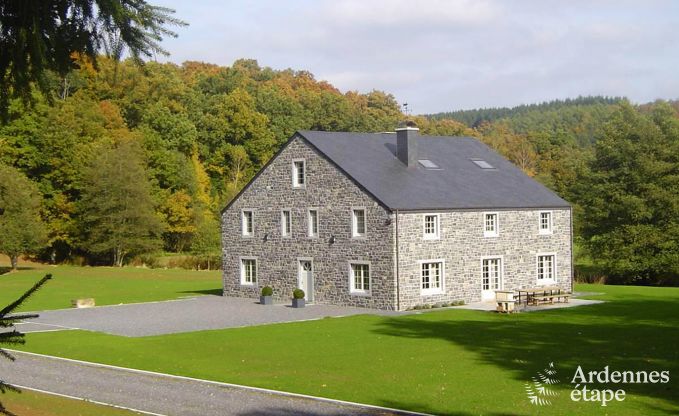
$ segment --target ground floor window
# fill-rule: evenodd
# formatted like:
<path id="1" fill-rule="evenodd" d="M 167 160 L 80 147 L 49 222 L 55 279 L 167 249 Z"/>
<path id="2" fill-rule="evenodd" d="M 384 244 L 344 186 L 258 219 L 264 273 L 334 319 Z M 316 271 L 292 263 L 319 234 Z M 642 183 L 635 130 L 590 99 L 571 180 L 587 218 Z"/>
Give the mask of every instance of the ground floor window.
<path id="1" fill-rule="evenodd" d="M 501 258 L 490 258 L 482 260 L 482 278 L 483 290 L 499 290 L 501 285 Z"/>
<path id="2" fill-rule="evenodd" d="M 241 284 L 251 285 L 257 283 L 257 268 L 256 259 L 241 259 Z"/>
<path id="3" fill-rule="evenodd" d="M 371 285 L 370 278 L 370 269 L 369 264 L 359 263 L 350 263 L 351 277 L 351 292 L 358 293 L 369 293 Z"/>
<path id="4" fill-rule="evenodd" d="M 422 294 L 440 293 L 442 291 L 443 269 L 443 262 L 441 261 L 421 262 L 421 290 Z"/>
<path id="5" fill-rule="evenodd" d="M 538 282 L 555 281 L 555 254 L 545 254 L 543 255 L 537 255 L 537 278 Z"/>

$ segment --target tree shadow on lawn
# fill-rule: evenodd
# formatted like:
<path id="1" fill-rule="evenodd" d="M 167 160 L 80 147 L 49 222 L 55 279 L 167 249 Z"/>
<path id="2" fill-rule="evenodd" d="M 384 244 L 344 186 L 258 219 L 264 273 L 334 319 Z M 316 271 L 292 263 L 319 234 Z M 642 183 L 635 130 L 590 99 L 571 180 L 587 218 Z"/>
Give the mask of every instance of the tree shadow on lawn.
<path id="1" fill-rule="evenodd" d="M 679 412 L 679 318 L 677 313 L 679 302 L 647 298 L 612 302 L 575 308 L 508 315 L 487 315 L 478 320 L 457 318 L 453 315 L 446 319 L 447 312 L 434 312 L 421 315 L 384 319 L 375 331 L 385 335 L 419 339 L 428 338 L 445 340 L 477 353 L 480 361 L 512 372 L 515 379 L 526 382 L 549 363 L 554 362 L 564 388 L 568 387 L 579 364 L 584 371 L 602 371 L 606 365 L 610 370 L 653 371 L 670 370 L 670 382 L 666 384 L 607 384 L 589 387 L 612 389 L 622 388 L 629 394 L 635 394 L 662 400 L 674 407 L 673 412 Z M 660 402 L 650 406 L 664 406 Z"/>
<path id="2" fill-rule="evenodd" d="M 8 273 L 12 272 L 12 268 L 7 266 L 0 266 L 0 275 L 10 274 Z M 34 270 L 35 268 L 36 267 L 24 266 L 19 266 L 16 271 Z"/>

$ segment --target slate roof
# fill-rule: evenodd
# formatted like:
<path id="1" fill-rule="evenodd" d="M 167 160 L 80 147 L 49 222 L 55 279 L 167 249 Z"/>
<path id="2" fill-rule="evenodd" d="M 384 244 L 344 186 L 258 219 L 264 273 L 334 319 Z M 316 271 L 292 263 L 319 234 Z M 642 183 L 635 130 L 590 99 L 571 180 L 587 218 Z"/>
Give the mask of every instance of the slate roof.
<path id="1" fill-rule="evenodd" d="M 409 168 L 396 157 L 396 133 L 355 133 L 308 131 L 296 132 L 383 205 L 393 210 L 498 209 L 507 208 L 569 208 L 570 204 L 541 184 L 523 173 L 520 169 L 478 140 L 468 137 L 418 136 L 418 159 L 427 159 L 439 166 L 437 170 L 426 169 L 420 165 L 416 168 Z M 476 159 L 485 160 L 495 169 L 483 169 L 472 161 Z"/>

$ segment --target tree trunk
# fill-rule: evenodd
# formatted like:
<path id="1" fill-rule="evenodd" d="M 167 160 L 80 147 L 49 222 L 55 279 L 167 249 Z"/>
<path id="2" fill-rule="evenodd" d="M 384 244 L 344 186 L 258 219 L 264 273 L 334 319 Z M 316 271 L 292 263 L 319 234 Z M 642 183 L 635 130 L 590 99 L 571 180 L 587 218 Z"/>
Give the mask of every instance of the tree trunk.
<path id="1" fill-rule="evenodd" d="M 10 256 L 11 266 L 12 270 L 17 270 L 18 264 L 18 256 L 16 255 L 12 255 Z"/>
<path id="2" fill-rule="evenodd" d="M 123 249 L 117 247 L 113 249 L 113 265 L 117 267 L 122 267 L 125 254 Z"/>

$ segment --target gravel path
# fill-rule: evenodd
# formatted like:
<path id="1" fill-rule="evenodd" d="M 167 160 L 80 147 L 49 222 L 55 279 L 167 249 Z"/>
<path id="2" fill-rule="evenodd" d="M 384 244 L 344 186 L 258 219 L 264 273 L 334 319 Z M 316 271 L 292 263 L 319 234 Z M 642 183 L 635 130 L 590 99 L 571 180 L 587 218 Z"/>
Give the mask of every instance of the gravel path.
<path id="1" fill-rule="evenodd" d="M 288 396 L 196 380 L 189 380 L 107 367 L 101 367 L 88 364 L 17 352 L 12 352 L 17 361 L 0 360 L 0 373 L 6 382 L 13 384 L 139 410 L 164 415 L 198 416 L 227 415 L 249 416 L 260 415 L 287 416 L 334 415 L 391 415 L 408 413 L 319 400 L 310 398 Z"/>
<path id="2" fill-rule="evenodd" d="M 63 329 L 81 329 L 108 333 L 122 336 L 137 337 L 204 330 L 217 329 L 316 319 L 361 314 L 372 314 L 391 315 L 399 313 L 362 308 L 354 308 L 325 305 L 308 305 L 304 308 L 297 309 L 283 304 L 268 306 L 261 305 L 252 299 L 212 296 L 202 296 L 194 298 L 170 301 L 108 306 L 80 309 L 68 309 L 38 312 L 40 317 L 20 325 L 18 329 L 23 332 L 28 332 Z"/>

